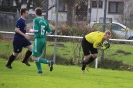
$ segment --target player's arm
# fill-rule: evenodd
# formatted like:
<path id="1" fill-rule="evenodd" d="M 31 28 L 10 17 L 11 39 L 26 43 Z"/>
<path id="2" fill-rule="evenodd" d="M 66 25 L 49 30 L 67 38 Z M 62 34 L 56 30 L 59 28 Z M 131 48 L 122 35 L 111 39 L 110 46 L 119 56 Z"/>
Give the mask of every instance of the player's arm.
<path id="1" fill-rule="evenodd" d="M 97 49 L 101 49 L 103 47 L 98 45 L 101 45 L 101 43 L 103 39 L 102 35 L 101 37 L 98 37 L 95 42 L 94 41 L 93 47 Z"/>
<path id="2" fill-rule="evenodd" d="M 50 27 L 48 22 L 47 21 L 47 26 L 46 35 L 50 35 L 52 32 L 51 28 Z"/>
<path id="3" fill-rule="evenodd" d="M 22 32 L 21 32 L 19 28 L 15 28 L 15 32 L 16 32 L 21 35 L 25 37 L 26 39 L 30 39 L 30 37 Z"/>
<path id="4" fill-rule="evenodd" d="M 28 33 L 33 32 L 31 30 L 33 29 L 32 25 L 33 27 L 33 23 L 28 23 L 27 26 L 26 32 Z"/>
<path id="5" fill-rule="evenodd" d="M 18 20 L 16 24 L 15 31 L 16 32 L 21 35 L 28 39 L 30 39 L 29 36 L 20 31 L 21 24 L 22 24 L 20 20 Z"/>
<path id="6" fill-rule="evenodd" d="M 99 47 L 100 41 L 99 40 L 96 40 L 93 45 L 94 48 L 99 49 L 102 47 L 100 45 Z"/>
<path id="7" fill-rule="evenodd" d="M 19 28 L 15 28 L 15 32 L 16 32 L 21 35 L 24 36 L 26 35 L 22 32 L 21 32 Z"/>
<path id="8" fill-rule="evenodd" d="M 32 33 L 38 32 L 38 30 L 30 29 L 29 28 L 29 32 Z"/>
<path id="9" fill-rule="evenodd" d="M 100 44 L 104 42 L 101 41 L 103 40 L 98 38 L 95 42 L 94 41 L 93 47 L 98 49 L 105 50 L 110 47 L 110 45 L 106 40 L 105 44 Z M 100 45 L 102 46 L 99 46 Z"/>

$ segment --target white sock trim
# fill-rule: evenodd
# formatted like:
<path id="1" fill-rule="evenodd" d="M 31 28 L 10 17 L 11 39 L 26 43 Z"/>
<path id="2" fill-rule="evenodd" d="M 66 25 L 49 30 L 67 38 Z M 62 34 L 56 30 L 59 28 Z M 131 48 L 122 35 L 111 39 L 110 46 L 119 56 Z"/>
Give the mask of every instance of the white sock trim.
<path id="1" fill-rule="evenodd" d="M 38 63 L 40 59 L 40 58 L 38 56 L 37 61 Z"/>

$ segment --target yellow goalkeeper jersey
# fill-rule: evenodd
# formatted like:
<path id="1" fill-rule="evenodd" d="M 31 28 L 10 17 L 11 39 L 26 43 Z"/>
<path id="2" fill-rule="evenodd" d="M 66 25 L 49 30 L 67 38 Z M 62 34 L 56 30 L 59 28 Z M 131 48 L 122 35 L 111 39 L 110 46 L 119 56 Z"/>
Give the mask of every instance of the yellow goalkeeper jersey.
<path id="1" fill-rule="evenodd" d="M 102 41 L 103 43 L 104 33 L 103 32 L 95 31 L 97 32 L 92 32 L 86 35 L 85 38 L 89 43 L 93 44 L 93 47 L 96 48 L 101 45 Z"/>

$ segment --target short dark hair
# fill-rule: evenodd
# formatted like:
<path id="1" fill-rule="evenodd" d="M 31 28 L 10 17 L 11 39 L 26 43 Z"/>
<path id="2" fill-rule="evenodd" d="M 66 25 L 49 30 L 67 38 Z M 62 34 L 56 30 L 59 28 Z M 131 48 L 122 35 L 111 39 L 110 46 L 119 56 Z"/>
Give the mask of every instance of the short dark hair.
<path id="1" fill-rule="evenodd" d="M 21 8 L 20 10 L 20 14 L 23 15 L 24 12 L 25 14 L 27 10 L 28 12 L 28 9 L 26 8 Z"/>
<path id="2" fill-rule="evenodd" d="M 35 9 L 36 15 L 41 16 L 42 16 L 42 9 L 39 7 L 38 7 Z"/>

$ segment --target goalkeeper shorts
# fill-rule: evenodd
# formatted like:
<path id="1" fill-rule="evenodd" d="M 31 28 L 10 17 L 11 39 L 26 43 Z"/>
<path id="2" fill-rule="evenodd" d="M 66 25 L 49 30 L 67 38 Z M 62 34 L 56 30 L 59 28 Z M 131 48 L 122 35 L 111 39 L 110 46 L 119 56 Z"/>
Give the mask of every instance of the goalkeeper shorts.
<path id="1" fill-rule="evenodd" d="M 86 56 L 92 54 L 97 54 L 98 52 L 98 50 L 92 46 L 94 45 L 90 43 L 85 39 L 85 36 L 82 40 L 82 44 L 83 54 Z"/>

